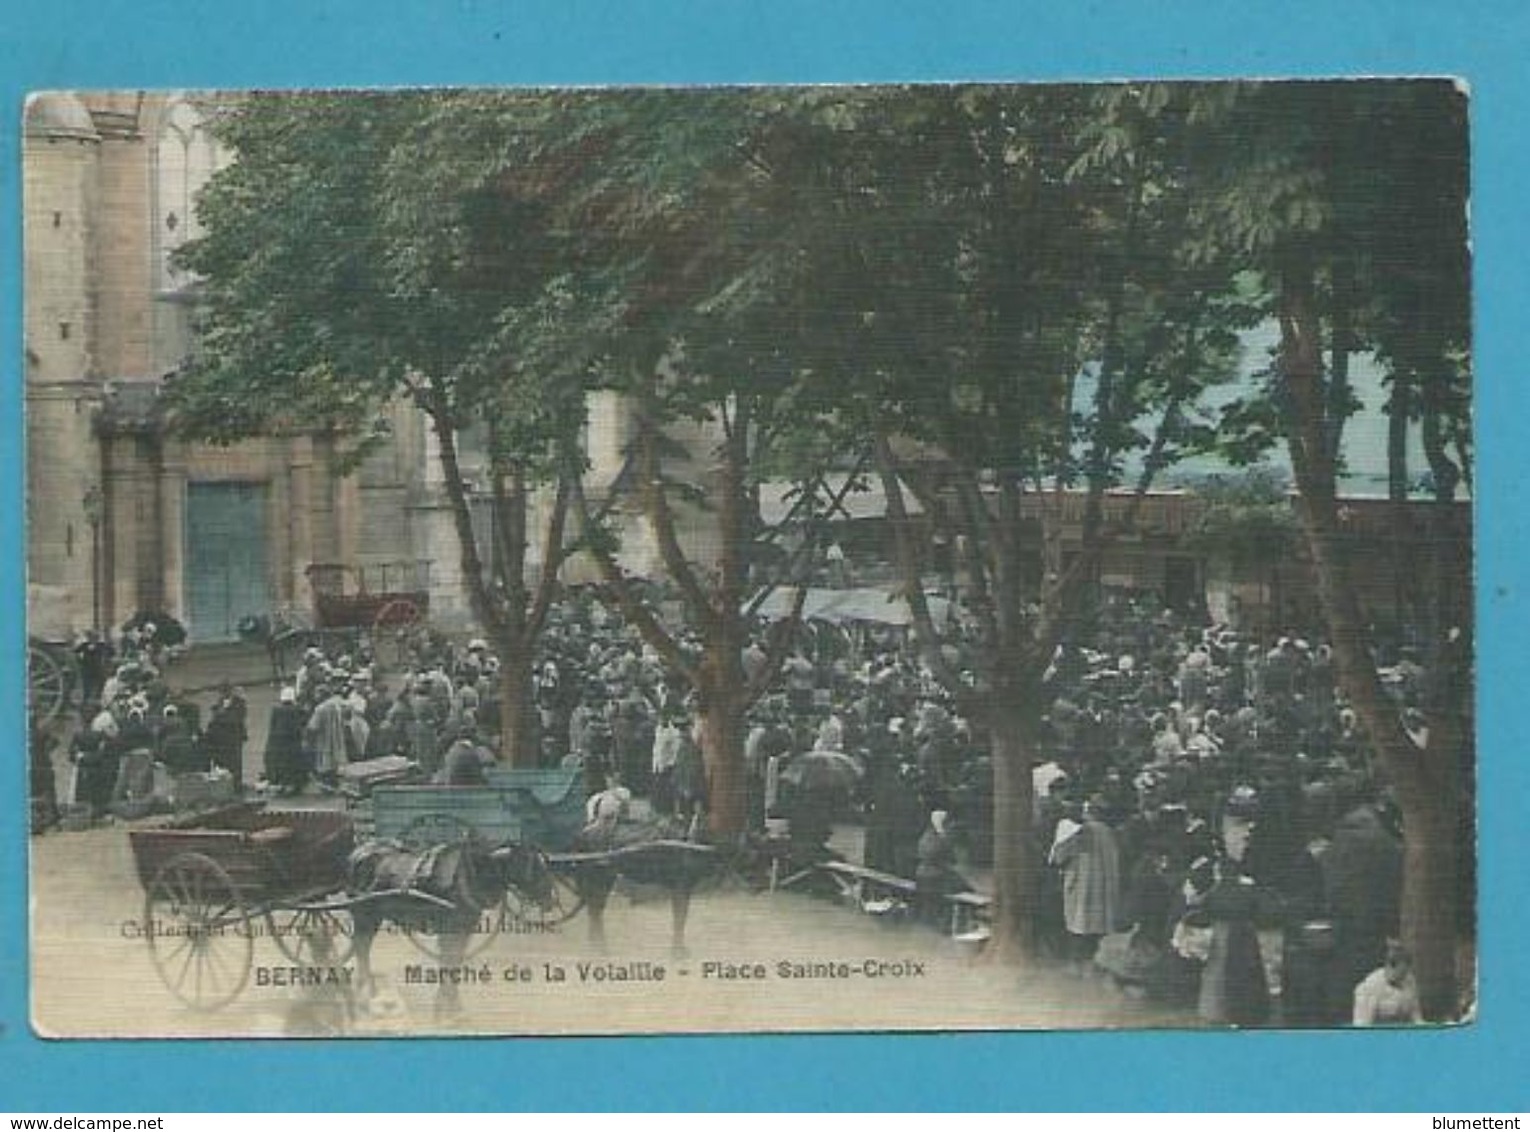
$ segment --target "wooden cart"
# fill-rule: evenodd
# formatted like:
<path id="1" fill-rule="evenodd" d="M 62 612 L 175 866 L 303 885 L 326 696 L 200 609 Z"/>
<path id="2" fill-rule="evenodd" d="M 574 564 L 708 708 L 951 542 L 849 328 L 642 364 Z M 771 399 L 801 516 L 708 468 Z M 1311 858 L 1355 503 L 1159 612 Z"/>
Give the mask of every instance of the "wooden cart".
<path id="1" fill-rule="evenodd" d="M 369 644 L 378 662 L 393 668 L 407 661 L 425 627 L 429 609 L 431 560 L 406 560 L 358 566 L 332 563 L 312 563 L 304 570 L 312 593 L 310 606 L 284 605 L 273 609 L 269 616 L 252 616 L 240 624 L 240 636 L 264 643 L 270 653 L 274 679 L 283 679 L 296 667 L 303 650 L 313 646 L 328 654 L 356 650 L 362 643 Z"/>
<path id="2" fill-rule="evenodd" d="M 76 705 L 81 687 L 80 671 L 73 646 L 69 641 L 31 636 L 28 640 L 27 666 L 28 682 L 28 708 L 32 719 L 38 724 L 49 724 Z"/>
<path id="3" fill-rule="evenodd" d="M 298 966 L 341 966 L 353 950 L 349 902 L 343 894 L 348 859 L 354 841 L 350 815 L 338 812 L 265 809 L 259 802 L 231 806 L 160 827 L 130 831 L 129 836 L 138 876 L 145 892 L 143 931 L 153 964 L 166 987 L 186 1004 L 200 1010 L 218 1009 L 238 997 L 250 978 L 256 937 L 268 934 L 288 959 Z"/>
<path id="4" fill-rule="evenodd" d="M 489 768 L 487 786 L 404 785 L 376 787 L 358 809 L 358 821 L 378 838 L 395 840 L 415 848 L 476 837 L 493 845 L 524 844 L 552 854 L 572 848 L 583 826 L 585 798 L 580 770 L 560 768 L 535 769 Z M 551 901 L 542 906 L 525 902 L 513 891 L 507 892 L 505 903 L 489 920 L 491 931 L 475 936 L 469 947 L 470 957 L 488 945 L 497 931 L 516 929 L 542 930 L 575 916 L 584 904 L 570 878 L 558 874 Z M 429 939 L 416 942 L 428 951 Z"/>

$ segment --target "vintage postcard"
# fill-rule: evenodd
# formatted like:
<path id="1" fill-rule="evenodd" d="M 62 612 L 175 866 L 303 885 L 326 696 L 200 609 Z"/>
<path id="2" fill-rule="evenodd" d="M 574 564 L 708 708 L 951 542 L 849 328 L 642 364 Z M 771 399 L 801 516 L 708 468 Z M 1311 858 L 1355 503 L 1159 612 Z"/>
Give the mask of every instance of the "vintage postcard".
<path id="1" fill-rule="evenodd" d="M 48 91 L 29 98 L 23 122 L 32 1003 L 36 1031 L 57 1038 L 1376 1026 L 1464 1022 L 1477 1008 L 1468 97 L 1449 80 L 301 92 Z"/>

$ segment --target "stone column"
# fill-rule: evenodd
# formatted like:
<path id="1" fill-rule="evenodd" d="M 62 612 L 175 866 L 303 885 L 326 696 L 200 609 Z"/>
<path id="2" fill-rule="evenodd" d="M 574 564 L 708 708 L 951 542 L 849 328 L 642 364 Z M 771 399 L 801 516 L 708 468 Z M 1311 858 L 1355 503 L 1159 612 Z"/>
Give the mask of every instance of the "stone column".
<path id="1" fill-rule="evenodd" d="M 187 479 L 186 456 L 183 442 L 169 438 L 162 440 L 162 452 L 158 480 L 160 595 L 163 610 L 184 623 L 187 617 L 185 586 L 185 533 L 187 498 Z"/>
<path id="2" fill-rule="evenodd" d="M 312 597 L 305 572 L 308 565 L 314 561 L 313 510 L 314 479 L 313 470 L 314 456 L 312 439 L 306 436 L 294 436 L 288 442 L 289 451 L 287 503 L 288 552 L 286 560 L 288 583 L 287 601 L 301 609 L 310 610 Z"/>

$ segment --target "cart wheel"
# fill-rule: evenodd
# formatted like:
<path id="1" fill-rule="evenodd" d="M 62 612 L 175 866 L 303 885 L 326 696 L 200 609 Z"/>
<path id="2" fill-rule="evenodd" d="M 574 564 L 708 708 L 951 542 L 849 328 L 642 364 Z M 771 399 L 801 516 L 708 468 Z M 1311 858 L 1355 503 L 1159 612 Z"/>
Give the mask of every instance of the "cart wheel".
<path id="1" fill-rule="evenodd" d="M 502 930 L 544 931 L 570 920 L 583 909 L 585 901 L 573 877 L 554 871 L 551 876 L 551 890 L 547 904 L 542 905 L 511 888 L 507 892 L 503 908 L 505 919 Z"/>
<path id="2" fill-rule="evenodd" d="M 396 598 L 385 603 L 378 610 L 372 622 L 372 642 L 378 660 L 389 667 L 399 667 L 408 660 L 416 631 L 424 622 L 424 614 L 417 602 L 404 598 Z"/>
<path id="3" fill-rule="evenodd" d="M 57 656 L 49 649 L 35 645 L 28 646 L 29 707 L 34 718 L 42 724 L 50 723 L 60 715 L 66 705 L 70 688 L 69 672 Z"/>
<path id="4" fill-rule="evenodd" d="M 156 874 L 147 891 L 144 920 L 151 957 L 163 983 L 180 1000 L 195 1009 L 211 1011 L 227 1005 L 241 993 L 250 975 L 253 953 L 252 919 L 237 885 L 219 863 L 204 854 L 188 853 L 171 858 Z"/>
<path id="5" fill-rule="evenodd" d="M 351 958 L 355 950 L 354 921 L 348 908 L 339 905 L 331 907 L 285 908 L 268 911 L 267 926 L 282 953 L 295 964 L 302 966 L 342 966 Z"/>

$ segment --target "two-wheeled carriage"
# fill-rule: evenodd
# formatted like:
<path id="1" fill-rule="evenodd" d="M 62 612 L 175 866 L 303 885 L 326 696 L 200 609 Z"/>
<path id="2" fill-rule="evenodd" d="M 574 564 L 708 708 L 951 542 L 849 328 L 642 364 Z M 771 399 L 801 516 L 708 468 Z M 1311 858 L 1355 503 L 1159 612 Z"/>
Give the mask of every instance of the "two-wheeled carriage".
<path id="1" fill-rule="evenodd" d="M 534 904 L 540 889 L 518 878 L 518 871 L 541 883 L 546 870 L 541 854 L 517 845 L 490 847 L 478 838 L 421 842 L 412 850 L 394 841 L 373 841 L 357 850 L 351 815 L 338 810 L 275 810 L 258 803 L 243 803 L 163 826 L 130 831 L 129 838 L 146 899 L 140 929 L 161 982 L 180 1000 L 196 1010 L 214 1011 L 238 999 L 255 969 L 256 940 L 269 937 L 287 960 L 316 986 L 328 979 L 344 986 L 354 975 L 347 965 L 355 956 L 360 974 L 369 977 L 369 948 L 382 921 L 393 922 L 424 955 L 442 959 L 497 936 L 515 904 L 505 893 L 515 893 L 520 903 Z M 406 868 L 398 875 L 379 869 L 378 858 L 404 859 Z M 357 878 L 357 860 L 367 864 L 364 879 Z"/>
<path id="2" fill-rule="evenodd" d="M 407 659 L 414 635 L 424 626 L 429 607 L 431 561 L 421 560 L 380 563 L 359 567 L 328 563 L 314 563 L 305 570 L 313 593 L 314 623 L 320 630 L 368 636 L 377 655 L 385 664 L 398 664 Z"/>
<path id="3" fill-rule="evenodd" d="M 309 606 L 289 605 L 276 608 L 269 616 L 247 618 L 241 625 L 241 636 L 266 643 L 275 678 L 282 679 L 295 667 L 303 651 L 312 646 L 327 654 L 356 651 L 363 643 L 369 646 L 379 663 L 394 668 L 408 660 L 425 628 L 429 609 L 431 560 L 406 560 L 358 566 L 333 563 L 313 563 L 304 570 L 313 596 Z"/>
<path id="4" fill-rule="evenodd" d="M 42 726 L 52 722 L 77 703 L 82 683 L 78 661 L 72 643 L 67 640 L 31 636 L 28 640 L 27 666 L 28 680 L 28 709 L 34 721 Z"/>
<path id="5" fill-rule="evenodd" d="M 268 936 L 294 965 L 339 968 L 352 951 L 350 901 L 344 896 L 347 862 L 354 841 L 350 816 L 336 811 L 270 810 L 257 803 L 244 803 L 154 828 L 130 830 L 129 839 L 146 900 L 140 926 L 152 961 L 164 985 L 188 1006 L 206 1011 L 223 1007 L 239 996 L 251 976 L 257 937 Z"/>
<path id="6" fill-rule="evenodd" d="M 574 768 L 522 769 L 490 767 L 486 784 L 478 786 L 414 785 L 377 786 L 359 805 L 358 819 L 369 824 L 376 837 L 416 847 L 476 840 L 492 846 L 518 843 L 551 855 L 572 848 L 585 820 L 581 772 Z M 545 931 L 577 914 L 584 903 L 570 877 L 555 871 L 551 895 L 543 901 L 528 901 L 513 889 L 507 889 L 503 903 L 483 917 L 482 930 L 474 934 L 466 953 L 471 957 L 487 947 L 500 931 Z M 430 939 L 423 936 L 415 942 L 430 952 Z"/>

